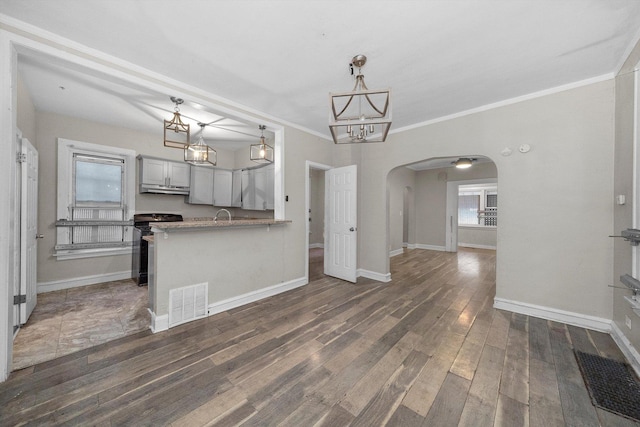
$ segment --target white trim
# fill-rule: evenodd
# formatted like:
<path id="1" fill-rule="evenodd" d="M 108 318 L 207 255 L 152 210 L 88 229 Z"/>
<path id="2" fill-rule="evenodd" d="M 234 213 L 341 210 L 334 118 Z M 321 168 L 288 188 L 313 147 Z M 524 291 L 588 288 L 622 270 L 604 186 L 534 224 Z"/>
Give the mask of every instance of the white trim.
<path id="1" fill-rule="evenodd" d="M 151 315 L 151 319 L 150 330 L 154 333 L 165 331 L 169 329 L 169 315 L 167 314 L 157 316 L 151 309 L 147 309 Z"/>
<path id="2" fill-rule="evenodd" d="M 613 79 L 615 77 L 613 73 L 608 73 L 603 75 L 571 83 L 513 98 L 459 112 L 407 126 L 395 129 L 389 132 L 391 135 L 418 128 L 434 124 L 451 120 L 473 114 L 490 110 L 549 95 L 562 92 L 573 89 Z"/>
<path id="3" fill-rule="evenodd" d="M 403 248 L 401 248 L 399 249 L 393 250 L 389 252 L 389 257 L 393 257 L 399 255 L 401 255 L 403 252 Z"/>
<path id="4" fill-rule="evenodd" d="M 324 243 L 312 243 L 314 244 L 309 244 L 309 249 L 320 248 L 324 248 Z"/>
<path id="5" fill-rule="evenodd" d="M 558 322 L 593 330 L 609 333 L 612 329 L 612 321 L 608 319 L 547 307 L 499 298 L 494 298 L 494 308 Z"/>
<path id="6" fill-rule="evenodd" d="M 357 269 L 357 277 L 363 277 L 367 278 L 381 282 L 386 283 L 391 281 L 391 273 L 380 273 L 368 270 L 362 269 Z"/>
<path id="7" fill-rule="evenodd" d="M 306 285 L 308 283 L 308 279 L 304 277 L 296 279 L 244 294 L 226 299 L 221 301 L 215 302 L 208 305 L 208 315 L 211 315 L 219 313 L 257 301 Z"/>
<path id="8" fill-rule="evenodd" d="M 630 341 L 619 328 L 615 322 L 611 322 L 611 335 L 614 341 L 618 346 L 628 361 L 635 371 L 638 376 L 640 376 L 640 353 L 635 349 Z"/>
<path id="9" fill-rule="evenodd" d="M 468 243 L 462 243 L 458 242 L 458 247 L 462 247 L 478 249 L 483 249 L 496 250 L 497 248 L 496 246 Z"/>
<path id="10" fill-rule="evenodd" d="M 131 279 L 133 273 L 129 270 L 118 272 L 87 276 L 75 278 L 65 279 L 47 282 L 41 282 L 37 284 L 37 293 L 42 293 L 84 286 L 97 284 L 107 282 L 122 280 Z"/>
<path id="11" fill-rule="evenodd" d="M 412 243 L 407 243 L 406 246 L 407 249 L 416 249 L 417 247 L 417 245 Z"/>
<path id="12" fill-rule="evenodd" d="M 420 249 L 438 251 L 446 251 L 446 250 L 445 246 L 432 245 L 422 244 L 415 244 L 414 247 L 416 249 Z"/>

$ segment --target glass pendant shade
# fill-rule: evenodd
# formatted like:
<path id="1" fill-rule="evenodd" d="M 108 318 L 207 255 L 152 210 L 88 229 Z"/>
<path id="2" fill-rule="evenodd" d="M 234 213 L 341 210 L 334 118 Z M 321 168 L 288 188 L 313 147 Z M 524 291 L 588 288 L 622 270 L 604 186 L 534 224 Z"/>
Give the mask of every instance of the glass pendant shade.
<path id="1" fill-rule="evenodd" d="M 260 124 L 259 128 L 262 132 L 260 139 L 260 143 L 256 144 L 252 144 L 250 148 L 250 160 L 259 163 L 273 163 L 274 159 L 274 152 L 273 147 L 267 144 L 264 136 L 263 132 L 266 127 Z"/>
<path id="2" fill-rule="evenodd" d="M 335 144 L 348 143 L 377 142 L 384 142 L 389 132 L 392 120 L 391 113 L 391 102 L 390 89 L 380 90 L 369 90 L 364 81 L 364 77 L 360 72 L 356 77 L 356 82 L 352 92 L 330 93 L 330 105 L 331 109 L 329 127 Z M 365 55 L 357 55 L 352 59 L 352 64 L 359 68 L 363 66 L 366 61 Z"/>
<path id="3" fill-rule="evenodd" d="M 184 147 L 184 161 L 194 165 L 203 165 L 210 164 L 215 166 L 217 163 L 217 152 L 206 144 L 203 137 L 202 130 L 194 144 L 189 144 Z M 205 124 L 199 124 L 203 131 Z"/>

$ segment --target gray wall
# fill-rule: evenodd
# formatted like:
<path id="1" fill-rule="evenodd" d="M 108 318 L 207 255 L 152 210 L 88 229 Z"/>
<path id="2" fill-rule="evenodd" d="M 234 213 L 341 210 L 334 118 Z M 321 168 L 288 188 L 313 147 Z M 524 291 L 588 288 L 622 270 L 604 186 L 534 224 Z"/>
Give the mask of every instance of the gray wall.
<path id="1" fill-rule="evenodd" d="M 615 205 L 613 218 L 615 235 L 622 230 L 633 227 L 633 191 L 634 187 L 633 170 L 634 148 L 633 144 L 634 134 L 634 80 L 636 76 L 632 71 L 640 59 L 640 42 L 626 61 L 615 81 L 615 162 L 613 195 L 625 195 L 627 201 L 625 205 Z M 618 328 L 627 338 L 638 352 L 640 349 L 640 317 L 633 312 L 629 304 L 623 297 L 631 295 L 631 291 L 624 289 L 613 289 L 613 320 Z M 629 243 L 619 239 L 613 239 L 613 266 L 612 283 L 618 286 L 625 287 L 619 281 L 619 277 L 624 274 L 632 274 L 632 248 Z M 625 318 L 631 319 L 631 331 L 625 324 Z M 640 223 L 635 225 L 640 228 Z"/>
<path id="2" fill-rule="evenodd" d="M 415 180 L 416 172 L 404 167 L 394 169 L 390 172 L 387 180 L 388 190 L 389 239 L 389 252 L 397 251 L 403 247 L 403 243 L 415 243 L 415 208 L 413 196 L 415 185 Z M 411 199 L 408 206 L 404 206 L 405 191 L 409 188 L 409 194 Z M 405 222 L 408 229 L 407 234 L 408 242 L 403 241 Z"/>
<path id="3" fill-rule="evenodd" d="M 360 206 L 366 206 L 366 214 L 359 217 L 359 268 L 384 274 L 389 272 L 388 248 L 385 234 L 378 231 L 386 229 L 386 180 L 390 169 L 424 159 L 462 155 L 483 155 L 493 160 L 497 167 L 500 196 L 500 225 L 498 229 L 497 298 L 609 319 L 612 315 L 611 298 L 612 256 L 613 210 L 612 191 L 613 185 L 614 81 L 608 80 L 392 134 L 386 144 L 369 144 L 360 152 Z M 442 235 L 435 233 L 421 237 L 443 245 Z M 517 149 L 524 142 L 533 148 L 523 155 Z M 506 146 L 512 149 L 513 155 L 506 157 L 499 155 Z"/>

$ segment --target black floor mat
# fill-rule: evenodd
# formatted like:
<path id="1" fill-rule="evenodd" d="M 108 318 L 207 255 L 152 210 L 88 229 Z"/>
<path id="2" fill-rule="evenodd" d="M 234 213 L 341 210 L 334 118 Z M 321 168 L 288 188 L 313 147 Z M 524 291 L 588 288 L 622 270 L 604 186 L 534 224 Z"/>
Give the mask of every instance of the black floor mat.
<path id="1" fill-rule="evenodd" d="M 603 409 L 640 422 L 640 383 L 629 365 L 621 362 L 599 356 L 578 351 L 574 351 L 579 366 L 584 380 L 594 405 Z"/>

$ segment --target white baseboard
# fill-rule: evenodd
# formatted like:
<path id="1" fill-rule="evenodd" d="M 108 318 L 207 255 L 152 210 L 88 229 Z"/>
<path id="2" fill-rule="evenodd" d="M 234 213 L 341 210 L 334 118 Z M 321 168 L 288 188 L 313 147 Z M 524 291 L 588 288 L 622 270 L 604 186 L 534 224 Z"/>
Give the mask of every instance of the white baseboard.
<path id="1" fill-rule="evenodd" d="M 416 249 L 416 244 L 407 243 L 406 246 L 407 249 Z"/>
<path id="2" fill-rule="evenodd" d="M 130 279 L 132 276 L 132 272 L 130 271 L 123 271 L 119 272 L 73 278 L 47 282 L 42 282 L 37 284 L 37 293 L 41 293 L 54 291 L 101 283 L 120 280 Z"/>
<path id="3" fill-rule="evenodd" d="M 422 244 L 415 244 L 415 248 L 418 249 L 422 249 L 438 251 L 446 251 L 446 250 L 445 246 L 430 245 Z"/>
<path id="4" fill-rule="evenodd" d="M 615 322 L 612 322 L 611 326 L 611 335 L 614 340 L 623 353 L 638 376 L 640 376 L 640 353 L 634 347 L 628 338 L 624 334 L 620 329 Z"/>
<path id="5" fill-rule="evenodd" d="M 324 244 L 322 243 L 311 243 L 313 244 L 309 244 L 309 249 L 318 248 L 324 248 Z"/>
<path id="6" fill-rule="evenodd" d="M 612 321 L 608 319 L 571 312 L 548 307 L 541 306 L 499 298 L 494 298 L 494 308 L 554 321 L 593 330 L 610 333 L 612 329 Z"/>
<path id="7" fill-rule="evenodd" d="M 362 269 L 357 269 L 357 277 L 363 277 L 372 279 L 377 281 L 386 283 L 391 281 L 391 275 L 392 274 L 388 273 L 385 274 L 371 271 Z"/>
<path id="8" fill-rule="evenodd" d="M 241 295 L 233 297 L 220 301 L 212 303 L 208 305 L 208 316 L 222 312 L 272 296 L 306 285 L 308 282 L 306 278 L 303 277 L 286 282 Z"/>
<path id="9" fill-rule="evenodd" d="M 458 243 L 458 246 L 461 247 L 471 248 L 478 249 L 483 249 L 496 250 L 497 248 L 496 246 L 467 243 Z"/>
<path id="10" fill-rule="evenodd" d="M 169 330 L 169 316 L 168 314 L 157 316 L 149 308 L 148 310 L 151 315 L 151 323 L 150 328 L 153 333 Z"/>
<path id="11" fill-rule="evenodd" d="M 399 255 L 401 255 L 403 252 L 403 248 L 401 248 L 399 249 L 393 250 L 389 252 L 389 257 L 393 257 Z"/>

